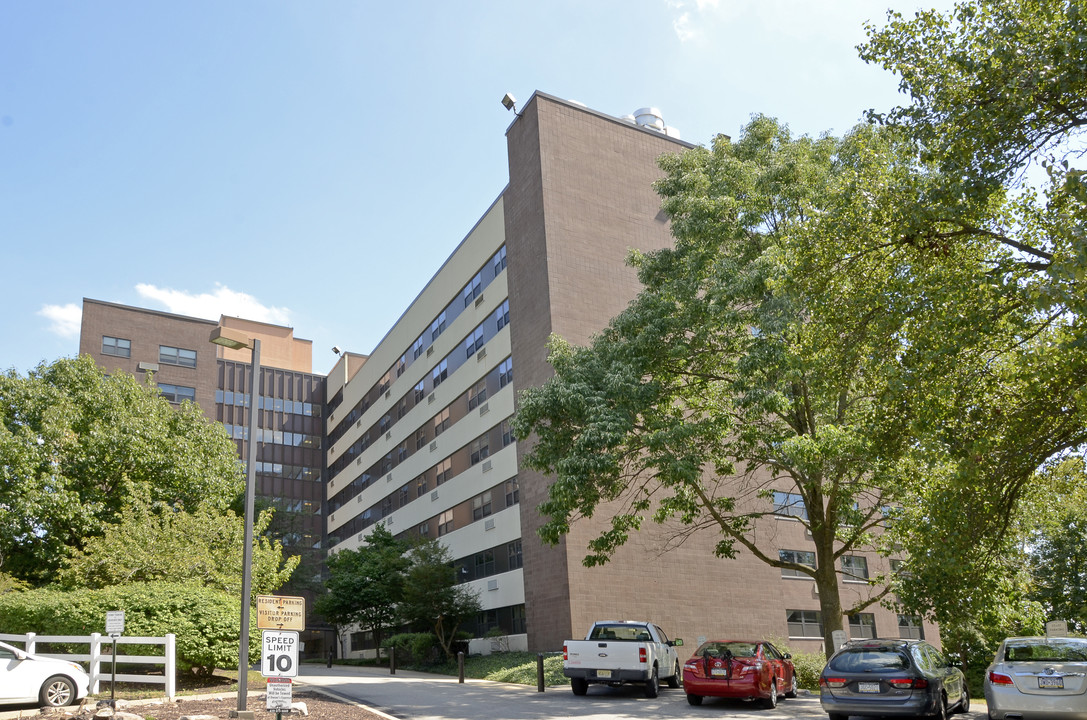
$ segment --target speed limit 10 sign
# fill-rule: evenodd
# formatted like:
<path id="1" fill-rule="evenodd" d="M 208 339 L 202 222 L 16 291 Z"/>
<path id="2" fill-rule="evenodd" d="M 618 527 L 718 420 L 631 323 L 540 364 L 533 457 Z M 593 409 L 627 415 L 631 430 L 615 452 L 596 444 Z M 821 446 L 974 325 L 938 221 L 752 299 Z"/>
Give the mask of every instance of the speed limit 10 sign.
<path id="1" fill-rule="evenodd" d="M 298 641 L 299 633 L 295 631 L 271 630 L 262 630 L 261 674 L 266 677 L 296 677 L 298 664 Z"/>

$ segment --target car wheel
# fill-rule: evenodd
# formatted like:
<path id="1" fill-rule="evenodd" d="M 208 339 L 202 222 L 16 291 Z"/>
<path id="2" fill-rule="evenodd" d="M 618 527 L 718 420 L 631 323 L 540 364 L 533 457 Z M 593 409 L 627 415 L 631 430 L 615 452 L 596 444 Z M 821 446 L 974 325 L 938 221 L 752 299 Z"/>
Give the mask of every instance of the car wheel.
<path id="1" fill-rule="evenodd" d="M 798 697 L 798 688 L 796 675 L 794 670 L 791 678 L 790 689 L 784 693 L 784 698 L 794 698 Z"/>
<path id="2" fill-rule="evenodd" d="M 587 679 L 579 678 L 571 678 L 571 687 L 574 695 L 582 696 L 587 693 L 588 685 Z"/>
<path id="3" fill-rule="evenodd" d="M 680 667 L 677 660 L 674 670 L 674 674 L 667 680 L 668 687 L 674 689 L 680 687 L 681 673 Z"/>
<path id="4" fill-rule="evenodd" d="M 958 709 L 958 713 L 968 713 L 970 710 L 971 699 L 969 689 L 964 683 L 962 687 L 962 694 Z"/>
<path id="5" fill-rule="evenodd" d="M 763 698 L 762 705 L 765 709 L 773 709 L 777 707 L 778 699 L 776 680 L 771 682 L 768 698 Z"/>
<path id="6" fill-rule="evenodd" d="M 644 692 L 646 698 L 658 698 L 660 686 L 659 683 L 659 672 L 657 666 L 653 666 L 648 680 L 645 684 Z"/>
<path id="7" fill-rule="evenodd" d="M 702 705 L 703 700 L 703 696 L 691 694 L 687 694 L 686 697 L 689 704 L 693 706 L 698 706 Z"/>
<path id="8" fill-rule="evenodd" d="M 946 695 L 942 694 L 939 701 L 939 706 L 936 713 L 932 717 L 936 720 L 948 720 L 949 716 L 948 705 Z"/>
<path id="9" fill-rule="evenodd" d="M 42 686 L 39 695 L 41 702 L 44 706 L 58 707 L 70 704 L 75 701 L 76 691 L 74 683 L 69 678 L 57 675 L 49 678 Z"/>

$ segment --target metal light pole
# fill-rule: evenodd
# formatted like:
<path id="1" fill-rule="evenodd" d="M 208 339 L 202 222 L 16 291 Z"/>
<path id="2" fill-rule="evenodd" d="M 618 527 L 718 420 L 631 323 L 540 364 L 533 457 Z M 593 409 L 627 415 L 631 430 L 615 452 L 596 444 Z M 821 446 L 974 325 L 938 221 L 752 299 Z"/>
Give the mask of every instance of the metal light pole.
<path id="1" fill-rule="evenodd" d="M 240 610 L 241 618 L 238 673 L 237 717 L 253 717 L 253 712 L 247 712 L 247 694 L 249 662 L 249 642 L 252 563 L 254 501 L 257 451 L 257 417 L 259 410 L 260 340 L 234 332 L 220 326 L 212 333 L 211 342 L 231 349 L 252 348 L 249 390 L 249 408 L 244 519 L 243 572 Z"/>

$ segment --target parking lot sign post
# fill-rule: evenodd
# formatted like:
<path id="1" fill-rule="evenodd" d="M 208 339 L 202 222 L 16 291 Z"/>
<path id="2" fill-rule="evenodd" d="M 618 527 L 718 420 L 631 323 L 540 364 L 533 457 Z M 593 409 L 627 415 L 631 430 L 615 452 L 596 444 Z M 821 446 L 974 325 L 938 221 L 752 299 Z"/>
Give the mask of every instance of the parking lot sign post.
<path id="1" fill-rule="evenodd" d="M 106 633 L 112 638 L 112 647 L 111 664 L 112 668 L 111 689 L 111 696 L 110 701 L 111 707 L 116 708 L 115 699 L 116 676 L 117 662 L 117 638 L 124 633 L 125 618 L 125 614 L 123 610 L 106 612 Z"/>

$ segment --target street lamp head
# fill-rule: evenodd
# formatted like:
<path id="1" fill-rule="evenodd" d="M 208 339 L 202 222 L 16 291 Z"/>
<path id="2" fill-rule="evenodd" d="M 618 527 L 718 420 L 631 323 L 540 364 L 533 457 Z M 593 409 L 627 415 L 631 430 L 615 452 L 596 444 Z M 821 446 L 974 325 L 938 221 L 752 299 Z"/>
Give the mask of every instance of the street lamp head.
<path id="1" fill-rule="evenodd" d="M 339 346 L 335 346 L 331 349 L 335 354 L 340 355 L 342 354 L 342 350 Z"/>
<path id="2" fill-rule="evenodd" d="M 516 100 L 514 96 L 510 93 L 506 93 L 502 99 L 502 105 L 509 111 L 513 111 L 516 115 Z"/>
<path id="3" fill-rule="evenodd" d="M 231 349 L 237 350 L 252 347 L 252 340 L 242 332 L 221 326 L 217 326 L 212 332 L 210 338 L 210 342 Z"/>

